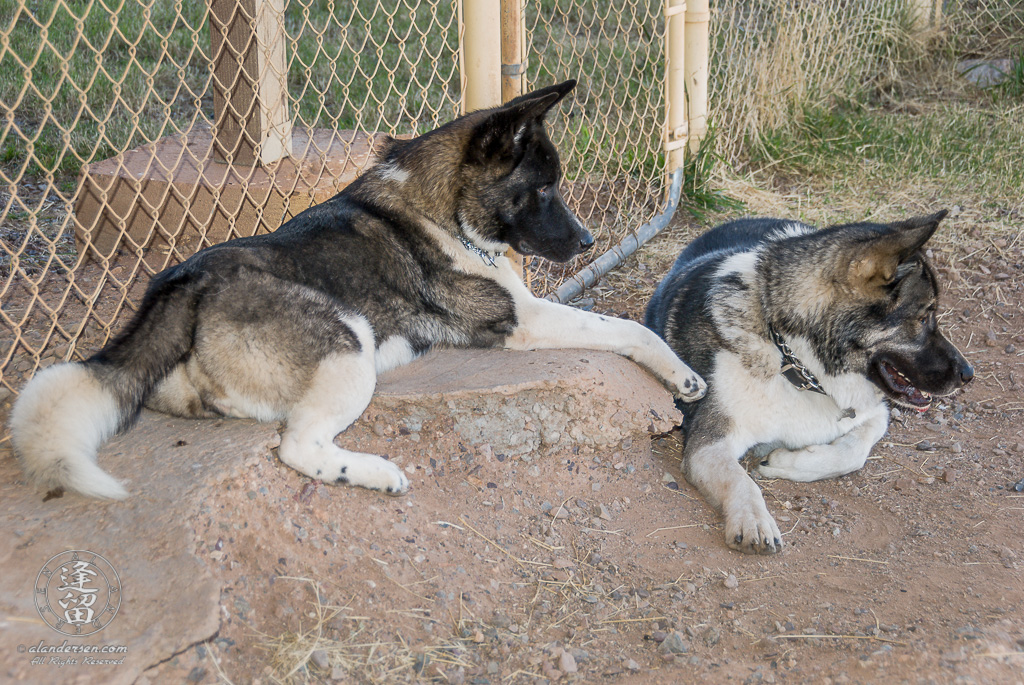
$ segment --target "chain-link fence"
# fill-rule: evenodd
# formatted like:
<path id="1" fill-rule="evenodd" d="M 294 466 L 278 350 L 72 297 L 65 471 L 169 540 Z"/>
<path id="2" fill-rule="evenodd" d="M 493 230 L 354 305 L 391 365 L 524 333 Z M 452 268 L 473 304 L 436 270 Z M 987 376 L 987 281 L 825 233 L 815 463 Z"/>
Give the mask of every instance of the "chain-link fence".
<path id="1" fill-rule="evenodd" d="M 0 0 L 0 407 L 40 365 L 86 356 L 100 347 L 132 311 L 152 274 L 217 241 L 272 230 L 297 212 L 332 195 L 366 167 L 376 133 L 407 135 L 429 130 L 459 114 L 464 79 L 460 67 L 462 0 L 213 0 L 191 4 L 173 0 Z M 573 99 L 550 118 L 567 173 L 565 192 L 598 241 L 595 257 L 655 215 L 665 195 L 665 13 L 680 7 L 638 0 L 529 0 L 525 2 L 526 88 L 572 77 L 581 80 Z M 792 114 L 794 105 L 858 83 L 885 58 L 906 22 L 906 0 L 754 0 L 712 3 L 711 117 L 723 153 L 738 158 L 747 142 Z M 1020 44 L 1021 3 L 1010 0 L 938 3 L 942 24 L 964 50 L 979 54 Z M 531 267 L 535 290 L 544 294 L 582 265 L 579 261 L 560 268 L 536 261 Z M 254 149 L 267 163 L 245 162 Z M 250 48 L 270 42 L 280 47 L 260 52 Z"/>
<path id="2" fill-rule="evenodd" d="M 1013 0 L 723 0 L 716 3 L 711 22 L 710 118 L 716 128 L 717 153 L 731 162 L 741 161 L 760 135 L 799 119 L 803 108 L 833 104 L 837 98 L 851 97 L 869 86 L 881 87 L 898 80 L 901 69 L 912 68 L 923 55 L 939 55 L 941 59 L 971 57 L 1023 59 L 1024 55 L 1024 2 Z"/>
<path id="3" fill-rule="evenodd" d="M 460 65 L 460 0 L 381 3 L 377 0 L 211 0 L 209 4 L 157 0 L 0 0 L 0 402 L 8 398 L 40 366 L 89 355 L 114 333 L 137 304 L 151 275 L 204 247 L 232 237 L 270 231 L 297 212 L 336 193 L 369 163 L 375 133 L 409 135 L 429 130 L 457 115 L 462 101 Z M 640 0 L 559 0 L 526 3 L 527 89 L 574 76 L 582 82 L 571 103 L 550 118 L 566 162 L 566 192 L 604 249 L 652 216 L 663 193 L 663 18 L 661 9 Z M 539 262 L 531 267 L 535 289 L 545 293 L 581 264 L 553 270 Z M 275 138 L 292 142 L 280 159 L 264 165 L 249 159 L 258 143 L 270 149 Z M 218 130 L 241 129 L 254 106 L 266 110 L 265 121 L 225 142 Z M 255 42 L 274 42 L 278 30 L 284 49 L 251 54 Z"/>

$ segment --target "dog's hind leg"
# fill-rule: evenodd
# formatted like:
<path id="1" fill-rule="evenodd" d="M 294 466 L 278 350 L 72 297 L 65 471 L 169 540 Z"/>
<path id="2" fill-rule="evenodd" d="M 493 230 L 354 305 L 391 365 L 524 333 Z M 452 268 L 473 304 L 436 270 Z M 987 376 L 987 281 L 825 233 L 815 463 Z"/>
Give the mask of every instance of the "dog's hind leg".
<path id="1" fill-rule="evenodd" d="M 588 312 L 537 298 L 517 299 L 518 325 L 506 342 L 506 348 L 523 350 L 575 348 L 610 351 L 629 358 L 645 367 L 664 382 L 676 397 L 686 402 L 693 402 L 703 397 L 707 389 L 705 382 L 683 362 L 659 336 L 637 322 Z"/>
<path id="2" fill-rule="evenodd" d="M 334 443 L 334 438 L 359 417 L 370 402 L 376 383 L 373 335 L 365 321 L 353 319 L 348 322 L 358 335 L 361 345 L 359 352 L 346 351 L 327 355 L 320 361 L 304 393 L 291 407 L 279 452 L 282 461 L 305 475 L 331 483 L 346 483 L 397 495 L 409 490 L 409 480 L 396 465 L 376 455 L 345 450 Z"/>
<path id="3" fill-rule="evenodd" d="M 810 445 L 801 449 L 791 450 L 782 448 L 772 451 L 757 468 L 758 473 L 764 478 L 778 478 L 801 482 L 809 482 L 846 475 L 863 467 L 872 448 L 884 434 L 888 425 L 888 416 L 886 406 L 881 404 L 879 409 L 867 420 L 831 443 Z"/>

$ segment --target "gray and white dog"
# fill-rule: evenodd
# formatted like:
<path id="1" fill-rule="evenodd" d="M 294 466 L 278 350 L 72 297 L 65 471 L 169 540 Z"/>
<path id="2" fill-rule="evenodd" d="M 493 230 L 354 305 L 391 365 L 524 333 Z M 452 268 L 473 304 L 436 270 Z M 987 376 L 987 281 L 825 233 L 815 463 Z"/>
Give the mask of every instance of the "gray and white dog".
<path id="1" fill-rule="evenodd" d="M 645 322 L 708 381 L 710 390 L 702 401 L 681 407 L 685 415 L 684 475 L 724 517 L 727 545 L 746 553 L 774 553 L 782 548 L 782 537 L 759 489 L 739 462 L 748 452 L 761 459 L 757 469 L 763 477 L 810 481 L 839 476 L 860 469 L 889 424 L 888 402 L 924 412 L 934 396 L 951 394 L 973 378 L 973 368 L 938 329 L 936 317 L 938 290 L 936 275 L 920 250 L 947 212 L 890 224 L 856 223 L 819 230 L 801 223 L 777 219 L 744 219 L 722 225 L 700 236 L 683 251 L 649 303 Z"/>
<path id="2" fill-rule="evenodd" d="M 504 256 L 510 246 L 522 253 L 565 262 L 594 243 L 558 192 L 562 166 L 544 127 L 544 115 L 575 87 L 573 80 L 524 95 L 500 108 L 471 113 L 415 139 L 387 141 L 376 165 L 334 198 L 303 212 L 272 234 L 233 240 L 209 248 L 153 277 L 137 313 L 122 333 L 86 362 L 55 365 L 37 374 L 22 391 L 9 421 L 14 449 L 30 481 L 48 490 L 69 490 L 100 498 L 125 498 L 126 488 L 97 465 L 97 448 L 114 433 L 131 425 L 143 405 L 182 417 L 244 417 L 287 422 L 279 452 L 281 460 L 309 477 L 401 494 L 410 487 L 402 470 L 379 456 L 343 450 L 333 439 L 361 415 L 371 398 L 378 373 L 406 363 L 434 347 L 581 348 L 618 352 L 649 368 L 679 398 L 689 402 L 703 396 L 706 386 L 659 337 L 638 323 L 588 313 L 533 297 Z"/>

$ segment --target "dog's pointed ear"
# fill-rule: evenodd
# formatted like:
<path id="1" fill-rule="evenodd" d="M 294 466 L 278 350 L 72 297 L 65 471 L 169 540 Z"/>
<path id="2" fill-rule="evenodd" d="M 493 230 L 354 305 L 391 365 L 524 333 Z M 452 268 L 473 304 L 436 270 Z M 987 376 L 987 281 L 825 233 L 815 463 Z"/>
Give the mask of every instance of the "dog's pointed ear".
<path id="1" fill-rule="evenodd" d="M 570 80 L 565 82 L 534 91 L 516 98 L 502 106 L 488 112 L 487 116 L 475 126 L 470 142 L 469 154 L 470 160 L 491 161 L 514 156 L 516 148 L 522 141 L 529 127 L 540 124 L 547 112 L 575 87 L 576 81 Z"/>
<path id="2" fill-rule="evenodd" d="M 864 243 L 860 251 L 852 260 L 849 272 L 849 281 L 856 288 L 873 295 L 879 288 L 893 283 L 907 273 L 905 269 L 902 273 L 899 267 L 919 251 L 935 232 L 940 222 L 949 213 L 945 210 L 934 214 L 891 223 L 874 238 Z"/>
<path id="3" fill-rule="evenodd" d="M 545 87 L 517 97 L 505 104 L 504 107 L 513 107 L 523 103 L 541 98 L 545 98 L 552 94 L 556 94 L 557 98 L 548 107 L 548 109 L 563 98 L 574 89 L 577 84 L 576 79 L 571 79 L 564 82 Z"/>

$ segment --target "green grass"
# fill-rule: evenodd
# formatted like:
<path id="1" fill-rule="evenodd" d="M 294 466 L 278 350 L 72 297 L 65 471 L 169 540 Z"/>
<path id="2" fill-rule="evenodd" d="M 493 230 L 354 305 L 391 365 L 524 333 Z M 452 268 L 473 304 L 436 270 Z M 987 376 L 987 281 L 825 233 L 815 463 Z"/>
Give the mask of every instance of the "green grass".
<path id="1" fill-rule="evenodd" d="M 953 100 L 927 105 L 915 115 L 854 103 L 806 111 L 800 124 L 764 134 L 756 147 L 755 166 L 785 175 L 813 176 L 848 183 L 886 184 L 886 178 L 899 185 L 914 179 L 936 181 L 954 191 L 959 187 L 976 192 L 981 188 L 994 195 L 1019 197 L 1024 190 L 1024 138 L 1019 134 L 1024 128 L 1024 111 L 1008 98 L 1001 98 L 992 104 L 976 101 Z"/>
<path id="2" fill-rule="evenodd" d="M 0 47 L 0 113 L 7 114 L 14 126 L 0 128 L 0 160 L 11 177 L 24 173 L 45 176 L 77 172 L 83 162 L 106 157 L 117 151 L 160 136 L 174 112 L 183 123 L 188 103 L 197 101 L 205 88 L 203 51 L 197 49 L 197 38 L 207 36 L 203 3 L 155 2 L 149 5 L 117 0 L 108 6 L 87 0 L 36 0 L 23 4 L 17 0 L 0 0 L 0 33 L 9 36 L 9 44 Z"/>

